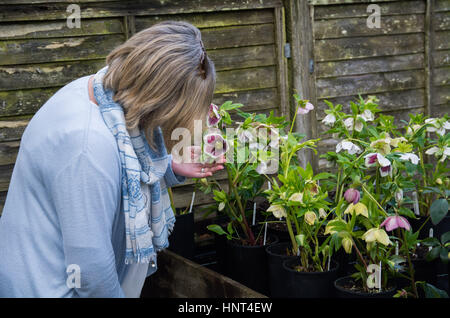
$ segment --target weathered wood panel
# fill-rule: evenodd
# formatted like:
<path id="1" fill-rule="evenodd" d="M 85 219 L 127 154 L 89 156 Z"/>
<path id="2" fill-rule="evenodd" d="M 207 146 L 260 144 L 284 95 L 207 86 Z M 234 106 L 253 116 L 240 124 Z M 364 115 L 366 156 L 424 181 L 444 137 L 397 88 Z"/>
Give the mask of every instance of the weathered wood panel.
<path id="1" fill-rule="evenodd" d="M 433 47 L 437 50 L 441 50 L 450 49 L 450 31 L 437 31 L 439 32 L 435 32 L 435 47 Z"/>
<path id="2" fill-rule="evenodd" d="M 368 17 L 371 13 L 367 13 L 367 4 L 355 4 L 351 5 L 341 5 L 319 6 L 314 6 L 314 20 L 328 19 L 347 18 Z M 389 3 L 388 5 L 380 5 L 380 12 L 381 16 L 386 17 L 391 15 L 412 14 L 419 14 L 425 12 L 425 4 L 423 0 L 407 0 L 405 1 L 401 1 Z"/>
<path id="3" fill-rule="evenodd" d="M 254 89 L 277 87 L 276 74 L 276 69 L 272 66 L 267 67 L 263 67 L 240 70 L 223 71 L 217 74 L 216 93 L 223 93 Z"/>
<path id="4" fill-rule="evenodd" d="M 274 15 L 273 10 L 265 10 L 236 11 L 222 12 L 206 13 L 198 15 L 174 14 L 168 15 L 146 16 L 139 16 L 135 18 L 136 30 L 141 30 L 149 27 L 155 24 L 166 20 L 179 21 L 184 21 L 192 24 L 201 30 L 205 28 L 248 25 L 274 23 Z"/>
<path id="5" fill-rule="evenodd" d="M 437 31 L 438 30 L 450 30 L 450 11 L 446 11 L 448 12 L 439 12 L 434 14 L 432 24 L 433 22 L 433 29 Z"/>
<path id="6" fill-rule="evenodd" d="M 83 3 L 81 6 L 81 18 L 90 18 L 121 17 L 127 15 L 141 16 L 144 15 L 157 15 L 202 12 L 212 12 L 237 10 L 260 9 L 278 7 L 282 5 L 281 0 L 247 0 L 243 1 L 227 0 L 216 0 L 200 1 L 196 0 L 168 1 L 150 0 L 146 1 L 122 0 L 123 1 L 105 2 L 95 2 Z M 66 10 L 68 3 L 55 3 L 35 5 L 0 5 L 0 22 L 23 21 L 38 20 L 42 21 L 67 19 L 70 14 Z"/>
<path id="7" fill-rule="evenodd" d="M 332 78 L 324 78 L 318 79 L 316 84 L 319 98 L 323 98 L 352 95 L 356 92 L 363 94 L 382 92 L 393 90 L 398 90 L 416 88 L 420 88 L 424 86 L 423 71 L 412 71 L 390 72 L 370 74 Z"/>
<path id="8" fill-rule="evenodd" d="M 405 54 L 424 52 L 424 39 L 422 34 L 418 33 L 416 34 L 394 35 L 392 36 L 388 35 L 368 37 L 360 37 L 318 40 L 315 43 L 315 53 L 316 61 L 326 61 L 341 60 L 379 56 L 383 56 Z"/>
<path id="9" fill-rule="evenodd" d="M 3 165 L 9 165 L 14 164 L 17 156 L 20 143 L 19 141 L 11 141 L 7 142 L 4 142 L 0 143 L 0 166 Z"/>
<path id="10" fill-rule="evenodd" d="M 402 34 L 423 32 L 424 22 L 424 15 L 397 15 L 395 16 L 391 16 L 383 17 L 380 28 L 372 28 L 365 27 L 366 23 L 366 18 L 351 18 L 345 19 L 323 20 L 314 21 L 315 39 L 339 38 L 348 37 L 367 36 L 389 34 Z"/>
<path id="11" fill-rule="evenodd" d="M 12 66 L 0 66 L 0 90 L 12 90 L 38 88 L 42 88 L 60 86 L 64 85 L 77 78 L 90 74 L 96 73 L 98 69 L 102 68 L 105 64 L 104 59 L 98 60 L 52 63 Z"/>
<path id="12" fill-rule="evenodd" d="M 14 39 L 47 38 L 95 35 L 115 34 L 124 32 L 123 25 L 123 20 L 120 18 L 114 18 L 110 19 L 85 19 L 79 28 L 69 28 L 66 21 L 51 21 L 41 22 L 19 23 L 0 24 L 0 40 Z"/>
<path id="13" fill-rule="evenodd" d="M 124 35 L 120 34 L 114 34 L 112 35 L 101 35 L 82 37 L 72 37 L 45 39 L 10 40 L 0 41 L 0 65 L 10 65 L 34 63 L 54 62 L 105 58 L 112 49 L 122 43 L 125 39 Z"/>
<path id="14" fill-rule="evenodd" d="M 450 83 L 450 67 L 438 67 L 434 69 L 432 81 L 433 85 L 438 86 L 445 85 L 449 85 Z"/>
<path id="15" fill-rule="evenodd" d="M 222 275 L 182 257 L 168 250 L 165 250 L 158 254 L 158 271 L 149 277 L 143 290 L 144 297 L 164 298 L 169 297 L 194 298 L 266 298 L 266 296 L 256 292 L 241 284 L 227 277 Z"/>
<path id="16" fill-rule="evenodd" d="M 34 114 L 56 91 L 60 88 L 49 88 L 25 90 L 6 91 L 2 92 L 0 90 L 0 116 L 4 116 L 25 115 Z"/>
<path id="17" fill-rule="evenodd" d="M 317 78 L 331 77 L 353 75 L 358 75 L 370 73 L 388 72 L 404 70 L 423 69 L 424 65 L 424 56 L 420 52 L 415 54 L 411 54 L 391 56 L 357 59 L 344 60 L 340 61 L 320 62 L 317 65 Z M 439 56 L 440 59 L 445 58 L 449 59 L 448 55 L 445 57 Z"/>
<path id="18" fill-rule="evenodd" d="M 12 120 L 6 121 L 4 120 L 0 121 L 0 140 L 1 142 L 6 141 L 15 141 L 20 140 L 21 137 L 25 129 L 28 124 L 29 120 L 21 119 L 17 120 Z"/>
<path id="19" fill-rule="evenodd" d="M 450 63 L 450 50 L 442 50 L 444 51 L 439 51 L 433 52 L 433 65 L 441 65 L 439 66 L 449 65 Z"/>
<path id="20" fill-rule="evenodd" d="M 0 66 L 0 90 L 10 90 L 51 87 L 60 86 L 64 85 L 72 80 L 88 74 L 92 74 L 105 65 L 104 59 L 94 60 L 38 64 L 26 65 L 18 65 Z M 256 46 L 216 50 L 213 50 L 207 53 L 215 63 L 217 71 L 275 65 L 275 49 L 273 45 L 268 45 L 264 46 Z"/>
<path id="21" fill-rule="evenodd" d="M 416 89 L 395 91 L 391 91 L 380 93 L 375 93 L 361 94 L 362 98 L 366 98 L 370 95 L 375 95 L 379 100 L 379 106 L 382 111 L 386 112 L 392 110 L 402 110 L 407 111 L 412 108 L 424 107 L 425 95 L 424 88 Z M 351 111 L 349 105 L 350 101 L 356 101 L 359 99 L 357 95 L 349 96 L 327 98 L 319 100 L 318 105 L 317 119 L 322 120 L 325 116 L 324 110 L 329 108 L 328 107 L 323 100 L 327 100 L 331 102 L 335 105 L 339 104 L 343 105 L 343 111 L 347 112 Z"/>

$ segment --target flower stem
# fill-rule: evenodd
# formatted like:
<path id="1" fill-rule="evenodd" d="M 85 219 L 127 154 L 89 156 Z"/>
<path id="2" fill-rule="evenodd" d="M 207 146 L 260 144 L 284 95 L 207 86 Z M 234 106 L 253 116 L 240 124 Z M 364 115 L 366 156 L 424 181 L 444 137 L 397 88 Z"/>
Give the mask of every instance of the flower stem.
<path id="1" fill-rule="evenodd" d="M 375 202 L 380 209 L 384 214 L 386 216 L 387 216 L 387 212 L 384 209 L 378 202 L 370 193 L 365 187 L 364 185 L 361 185 L 363 190 L 369 197 L 373 202 Z"/>
<path id="2" fill-rule="evenodd" d="M 407 241 L 405 231 L 406 230 L 402 229 L 403 239 L 403 243 L 405 246 L 408 262 L 410 278 L 411 278 L 411 286 L 413 291 L 416 298 L 418 298 L 418 294 L 417 289 L 415 282 L 414 275 L 414 269 L 412 265 L 410 254 L 408 250 L 407 243 Z"/>

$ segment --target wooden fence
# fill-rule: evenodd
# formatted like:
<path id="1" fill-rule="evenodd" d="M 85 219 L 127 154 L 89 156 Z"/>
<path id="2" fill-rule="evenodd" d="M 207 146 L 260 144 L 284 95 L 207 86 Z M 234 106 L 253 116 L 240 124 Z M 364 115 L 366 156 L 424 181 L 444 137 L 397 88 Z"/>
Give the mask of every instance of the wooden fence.
<path id="1" fill-rule="evenodd" d="M 317 106 L 315 112 L 299 119 L 297 129 L 312 137 L 320 136 L 324 129 L 320 121 L 324 117 L 325 99 L 346 105 L 360 93 L 364 96 L 376 94 L 384 111 L 404 120 L 412 112 L 422 112 L 433 115 L 448 113 L 450 102 L 450 0 L 223 0 L 149 1 L 39 0 L 0 0 L 0 205 L 5 199 L 21 136 L 29 120 L 51 95 L 67 83 L 79 77 L 94 73 L 104 65 L 104 59 L 111 50 L 136 32 L 165 19 L 188 21 L 200 28 L 208 53 L 214 61 L 218 72 L 217 85 L 214 101 L 219 104 L 228 99 L 246 104 L 246 110 L 267 113 L 271 110 L 288 116 L 294 103 L 291 97 L 294 89 Z M 366 26 L 368 4 L 378 4 L 381 10 L 381 27 L 371 29 Z M 176 207 L 184 207 L 189 203 L 192 192 L 192 181 L 175 189 Z M 70 3 L 79 4 L 81 11 L 81 28 L 68 28 L 66 21 L 69 14 L 66 10 Z M 336 140 L 326 139 L 319 144 L 322 152 L 335 146 Z M 212 198 L 196 193 L 196 205 L 207 204 Z M 285 43 L 290 43 L 290 59 L 284 56 Z M 324 169 L 324 161 L 317 164 Z M 304 162 L 312 159 L 306 155 Z"/>

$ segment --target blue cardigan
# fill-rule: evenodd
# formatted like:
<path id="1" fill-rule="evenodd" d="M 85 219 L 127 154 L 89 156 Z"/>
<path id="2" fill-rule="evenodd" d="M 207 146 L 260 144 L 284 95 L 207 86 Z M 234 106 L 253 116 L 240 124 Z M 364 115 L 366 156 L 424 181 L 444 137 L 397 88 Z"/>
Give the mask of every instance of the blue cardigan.
<path id="1" fill-rule="evenodd" d="M 124 216 L 121 212 L 121 178 L 120 159 L 115 139 L 106 126 L 97 106 L 89 101 L 88 90 L 88 75 L 70 83 L 61 89 L 44 104 L 31 120 L 23 135 L 0 222 L 0 297 L 123 297 L 124 293 L 121 287 L 129 265 L 125 265 L 125 235 Z M 167 187 L 184 182 L 185 178 L 172 173 L 171 159 L 163 180 Z M 80 270 L 81 288 L 74 288 L 73 276 L 77 270 L 70 264 L 76 264 Z M 148 276 L 157 269 L 149 267 Z"/>

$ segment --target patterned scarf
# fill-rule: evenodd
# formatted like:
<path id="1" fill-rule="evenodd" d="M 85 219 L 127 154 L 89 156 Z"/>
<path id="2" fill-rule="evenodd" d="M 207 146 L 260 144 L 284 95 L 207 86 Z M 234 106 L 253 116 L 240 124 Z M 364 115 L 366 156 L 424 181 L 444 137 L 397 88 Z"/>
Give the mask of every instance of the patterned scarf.
<path id="1" fill-rule="evenodd" d="M 168 247 L 168 237 L 174 226 L 175 218 L 166 192 L 162 194 L 160 181 L 164 177 L 170 158 L 165 148 L 162 133 L 159 127 L 155 132 L 154 140 L 157 147 L 156 151 L 150 148 L 145 138 L 145 134 L 137 128 L 133 129 L 127 129 L 122 106 L 113 100 L 113 94 L 111 90 L 105 90 L 103 86 L 103 79 L 108 67 L 104 67 L 95 74 L 93 83 L 94 95 L 105 123 L 116 139 L 122 168 L 122 178 L 121 182 L 122 194 L 122 208 L 125 215 L 126 239 L 126 256 L 125 263 L 149 263 L 156 264 L 156 252 Z M 150 198 L 146 197 L 145 193 L 150 193 Z"/>

